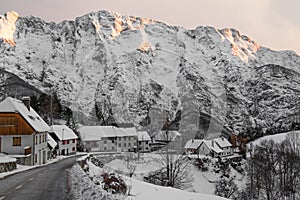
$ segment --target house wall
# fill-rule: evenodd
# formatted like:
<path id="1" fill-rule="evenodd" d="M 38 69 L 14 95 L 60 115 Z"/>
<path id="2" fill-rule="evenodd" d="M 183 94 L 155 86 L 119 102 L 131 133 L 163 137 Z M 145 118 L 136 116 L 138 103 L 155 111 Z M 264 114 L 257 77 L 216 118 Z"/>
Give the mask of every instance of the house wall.
<path id="1" fill-rule="evenodd" d="M 100 141 L 82 141 L 83 145 L 84 145 L 85 149 L 86 150 L 90 152 L 99 152 L 100 150 Z"/>
<path id="2" fill-rule="evenodd" d="M 117 140 L 118 150 L 121 151 L 134 151 L 134 148 L 138 147 L 137 146 L 137 137 L 135 136 L 125 136 L 123 137 L 118 137 Z"/>
<path id="3" fill-rule="evenodd" d="M 102 139 L 97 141 L 83 141 L 83 144 L 85 148 L 89 151 L 94 152 L 116 152 L 129 151 L 133 151 L 136 146 L 137 148 L 137 137 L 135 136 L 126 136 L 124 137 L 112 137 L 110 138 L 106 137 L 102 137 Z"/>
<path id="4" fill-rule="evenodd" d="M 209 147 L 206 147 L 208 146 L 204 144 L 206 143 L 202 143 L 199 147 L 198 152 L 200 155 L 210 155 L 211 151 Z"/>
<path id="5" fill-rule="evenodd" d="M 71 139 L 69 140 L 64 140 L 64 142 L 62 141 L 56 141 L 58 144 L 57 154 L 60 155 L 69 155 L 76 154 L 76 139 Z"/>
<path id="6" fill-rule="evenodd" d="M 4 152 L 10 154 L 20 154 L 24 155 L 25 151 L 25 149 L 24 148 L 28 146 L 33 147 L 33 135 L 0 135 L 1 139 L 1 152 Z M 13 137 L 21 137 L 21 146 L 13 146 Z"/>
<path id="7" fill-rule="evenodd" d="M 228 156 L 233 155 L 234 151 L 233 153 L 233 148 L 231 147 L 225 147 L 221 149 L 225 152 L 223 152 L 223 156 Z"/>
<path id="8" fill-rule="evenodd" d="M 38 165 L 45 164 L 47 161 L 47 132 L 44 132 L 40 133 L 36 133 L 33 138 L 34 140 L 34 152 L 31 153 L 34 153 L 33 161 L 33 165 Z"/>
<path id="9" fill-rule="evenodd" d="M 24 119 L 20 114 L 16 113 L 0 113 L 0 135 L 30 135 L 34 133 L 35 132 L 31 127 Z"/>
<path id="10" fill-rule="evenodd" d="M 150 145 L 151 141 L 138 141 L 138 151 L 141 152 L 150 152 L 151 150 L 151 149 Z"/>

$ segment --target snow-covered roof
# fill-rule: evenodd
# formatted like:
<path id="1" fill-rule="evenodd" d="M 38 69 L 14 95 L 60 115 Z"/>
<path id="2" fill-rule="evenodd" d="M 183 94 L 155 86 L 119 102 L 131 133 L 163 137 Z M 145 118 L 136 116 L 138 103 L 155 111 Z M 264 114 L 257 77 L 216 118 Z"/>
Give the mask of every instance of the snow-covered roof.
<path id="1" fill-rule="evenodd" d="M 80 134 L 81 139 L 84 141 L 96 141 L 101 140 L 102 137 L 120 137 L 137 136 L 136 129 L 134 128 L 120 128 L 112 126 L 83 126 L 78 130 Z"/>
<path id="2" fill-rule="evenodd" d="M 123 127 L 125 128 L 119 128 L 119 129 L 127 134 L 127 136 L 137 136 L 137 132 L 135 127 L 127 127 L 129 128 Z"/>
<path id="3" fill-rule="evenodd" d="M 78 138 L 76 134 L 68 127 L 65 125 L 51 125 L 50 128 L 51 128 L 50 132 L 56 133 L 55 134 L 58 138 L 60 140 L 65 140 L 76 139 Z"/>
<path id="4" fill-rule="evenodd" d="M 208 148 L 217 153 L 222 153 L 223 151 L 224 150 L 220 149 L 218 145 L 214 143 L 216 142 L 213 140 L 204 140 L 204 142 L 203 142 Z"/>
<path id="5" fill-rule="evenodd" d="M 151 141 L 151 139 L 148 133 L 146 132 L 148 131 L 139 131 L 137 132 L 138 140 L 139 141 Z"/>
<path id="6" fill-rule="evenodd" d="M 79 134 L 82 141 L 98 141 L 102 139 L 100 138 L 104 136 L 103 135 L 102 130 L 100 126 L 82 126 L 82 127 L 78 129 Z"/>
<path id="7" fill-rule="evenodd" d="M 201 144 L 203 141 L 204 140 L 195 139 L 191 139 L 188 141 L 187 142 L 184 148 L 187 149 L 198 149 Z"/>
<path id="8" fill-rule="evenodd" d="M 53 150 L 57 145 L 57 144 L 55 140 L 49 135 L 51 134 L 47 134 L 48 142 L 48 143 L 51 147 Z"/>
<path id="9" fill-rule="evenodd" d="M 214 140 L 221 148 L 226 147 L 231 147 L 232 145 L 226 138 L 222 137 L 220 138 L 215 138 Z"/>
<path id="10" fill-rule="evenodd" d="M 50 130 L 50 128 L 46 123 L 35 111 L 31 106 L 29 110 L 26 106 L 22 101 L 9 97 L 0 103 L 0 112 L 3 113 L 19 113 L 28 123 L 36 132 L 46 132 Z"/>

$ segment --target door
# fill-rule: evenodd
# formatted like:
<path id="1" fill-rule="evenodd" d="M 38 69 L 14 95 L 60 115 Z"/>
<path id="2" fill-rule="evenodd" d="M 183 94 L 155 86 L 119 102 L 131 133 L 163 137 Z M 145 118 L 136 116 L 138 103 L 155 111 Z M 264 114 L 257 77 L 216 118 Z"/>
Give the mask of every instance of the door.
<path id="1" fill-rule="evenodd" d="M 43 164 L 47 163 L 46 162 L 46 151 L 43 151 Z"/>
<path id="2" fill-rule="evenodd" d="M 39 160 L 38 161 L 39 165 L 41 165 L 41 150 L 39 150 L 38 156 Z"/>

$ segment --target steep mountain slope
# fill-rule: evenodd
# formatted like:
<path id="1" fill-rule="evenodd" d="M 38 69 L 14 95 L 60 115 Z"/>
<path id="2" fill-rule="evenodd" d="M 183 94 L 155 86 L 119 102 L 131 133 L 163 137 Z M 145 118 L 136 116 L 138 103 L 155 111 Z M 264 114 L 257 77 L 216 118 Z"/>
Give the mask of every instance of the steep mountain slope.
<path id="1" fill-rule="evenodd" d="M 0 43 L 0 68 L 16 75 L 28 83 L 46 93 L 56 92 L 62 103 L 75 111 L 77 119 L 82 123 L 89 124 L 94 123 L 98 118 L 114 120 L 118 123 L 129 122 L 148 127 L 148 129 L 154 131 L 162 127 L 164 118 L 168 115 L 172 118 L 180 113 L 179 129 L 187 139 L 194 137 L 213 137 L 220 134 L 234 132 L 252 135 L 291 129 L 292 124 L 291 116 L 298 110 L 300 81 L 300 57 L 292 51 L 277 52 L 261 46 L 251 39 L 232 29 L 218 30 L 212 27 L 198 27 L 194 30 L 187 30 L 181 27 L 172 26 L 152 20 L 137 17 L 123 16 L 113 12 L 99 11 L 76 18 L 75 21 L 64 21 L 60 23 L 47 22 L 35 17 L 19 17 L 15 23 L 8 16 L 18 16 L 14 13 L 1 17 L 0 36 L 3 42 Z"/>

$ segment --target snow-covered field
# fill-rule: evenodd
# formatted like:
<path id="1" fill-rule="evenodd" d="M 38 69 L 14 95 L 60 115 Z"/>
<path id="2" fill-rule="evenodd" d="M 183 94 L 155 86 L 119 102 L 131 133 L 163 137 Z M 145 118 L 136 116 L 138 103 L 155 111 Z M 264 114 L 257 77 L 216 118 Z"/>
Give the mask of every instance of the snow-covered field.
<path id="1" fill-rule="evenodd" d="M 100 175 L 103 173 L 105 168 L 96 167 L 94 164 L 88 161 L 89 170 L 86 174 L 79 165 L 74 165 L 70 172 L 71 176 L 71 181 L 72 185 L 71 190 L 73 194 L 73 198 L 77 200 L 102 199 L 113 199 L 136 200 L 142 200 L 165 199 L 194 200 L 225 200 L 225 198 L 220 197 L 212 195 L 190 192 L 168 187 L 164 187 L 151 184 L 132 178 L 125 176 L 121 176 L 123 180 L 127 183 L 131 189 L 129 195 L 114 195 L 102 189 L 101 183 L 101 179 Z"/>
<path id="2" fill-rule="evenodd" d="M 270 135 L 259 138 L 249 144 L 250 145 L 252 143 L 255 147 L 255 145 L 259 145 L 263 140 L 272 140 L 276 143 L 280 143 L 284 141 L 285 140 L 287 135 L 290 133 L 296 134 L 300 135 L 300 131 L 291 131 L 293 132 L 288 132 L 272 135 Z"/>

